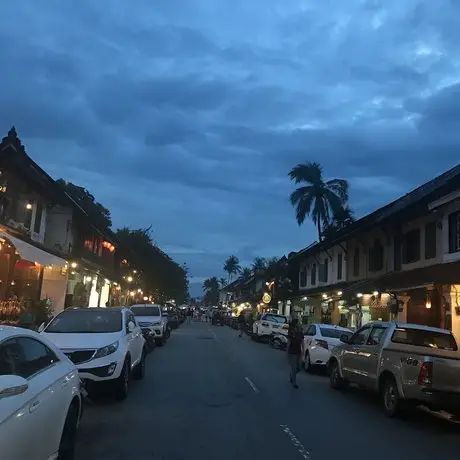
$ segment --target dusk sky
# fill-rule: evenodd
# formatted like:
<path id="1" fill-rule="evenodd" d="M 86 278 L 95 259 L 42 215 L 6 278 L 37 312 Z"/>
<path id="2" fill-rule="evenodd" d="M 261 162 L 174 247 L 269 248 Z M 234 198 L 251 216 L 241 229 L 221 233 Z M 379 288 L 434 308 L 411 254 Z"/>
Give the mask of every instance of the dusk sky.
<path id="1" fill-rule="evenodd" d="M 350 205 L 359 217 L 457 164 L 460 147 L 460 1 L 456 0 L 334 0 L 140 0 L 133 2 L 117 0 L 25 0 L 3 3 L 0 19 L 0 88 L 0 135 L 14 124 L 30 156 L 55 178 L 61 177 L 89 189 L 112 213 L 115 229 L 122 226 L 145 227 L 152 225 L 154 240 L 179 263 L 187 262 L 190 268 L 193 295 L 199 293 L 203 278 L 223 275 L 223 259 L 234 253 L 245 266 L 256 256 L 279 256 L 313 243 L 317 230 L 308 222 L 299 229 L 288 197 L 293 188 L 286 174 L 299 162 L 316 161 L 322 164 L 327 178 L 347 178 L 351 188 Z"/>

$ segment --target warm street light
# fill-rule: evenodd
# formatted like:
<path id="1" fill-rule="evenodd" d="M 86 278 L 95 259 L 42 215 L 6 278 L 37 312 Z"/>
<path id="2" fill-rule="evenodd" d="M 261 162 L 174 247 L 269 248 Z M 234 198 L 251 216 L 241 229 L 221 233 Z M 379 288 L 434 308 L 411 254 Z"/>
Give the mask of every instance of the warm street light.
<path id="1" fill-rule="evenodd" d="M 71 268 L 75 268 L 79 265 L 75 262 L 72 262 L 71 264 Z"/>
<path id="2" fill-rule="evenodd" d="M 133 281 L 133 280 L 132 276 L 128 276 L 127 279 L 127 280 L 129 283 Z"/>

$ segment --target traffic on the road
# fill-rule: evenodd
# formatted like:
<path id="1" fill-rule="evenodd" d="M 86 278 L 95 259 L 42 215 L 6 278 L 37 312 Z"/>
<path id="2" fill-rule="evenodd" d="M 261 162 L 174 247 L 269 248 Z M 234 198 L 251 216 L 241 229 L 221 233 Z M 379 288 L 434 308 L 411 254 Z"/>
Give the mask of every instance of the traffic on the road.
<path id="1" fill-rule="evenodd" d="M 423 326 L 380 322 L 368 323 L 357 331 L 327 324 L 310 324 L 301 330 L 300 353 L 294 350 L 296 319 L 274 313 L 236 317 L 219 310 L 180 308 L 165 310 L 160 305 L 143 304 L 127 307 L 66 309 L 36 331 L 4 325 L 0 330 L 0 443 L 2 460 L 66 459 L 107 460 L 138 458 L 167 459 L 334 459 L 339 458 L 374 459 L 457 459 L 460 426 L 457 422 L 458 406 L 454 396 L 460 386 L 457 342 L 450 331 Z M 298 367 L 292 367 L 292 354 L 299 355 Z"/>

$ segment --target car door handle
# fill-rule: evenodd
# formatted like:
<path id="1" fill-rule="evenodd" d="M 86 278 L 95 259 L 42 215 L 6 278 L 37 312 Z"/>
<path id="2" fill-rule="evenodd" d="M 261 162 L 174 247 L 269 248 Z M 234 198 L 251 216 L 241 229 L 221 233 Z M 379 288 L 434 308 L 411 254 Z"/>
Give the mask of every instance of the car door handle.
<path id="1" fill-rule="evenodd" d="M 63 388 L 67 386 L 69 381 L 66 377 L 65 379 L 61 381 L 61 388 Z"/>
<path id="2" fill-rule="evenodd" d="M 29 413 L 31 413 L 38 409 L 42 401 L 36 400 L 29 406 Z"/>

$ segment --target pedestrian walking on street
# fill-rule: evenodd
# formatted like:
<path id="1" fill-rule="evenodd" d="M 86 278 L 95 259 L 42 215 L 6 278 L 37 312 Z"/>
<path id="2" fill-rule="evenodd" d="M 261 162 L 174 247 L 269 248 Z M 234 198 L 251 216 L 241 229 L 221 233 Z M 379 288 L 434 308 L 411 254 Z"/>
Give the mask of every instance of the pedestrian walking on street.
<path id="1" fill-rule="evenodd" d="M 289 326 L 288 335 L 288 345 L 287 347 L 288 359 L 290 367 L 290 381 L 293 387 L 297 389 L 299 388 L 297 382 L 297 374 L 300 369 L 301 354 L 302 350 L 303 334 L 301 326 L 297 318 L 293 318 Z"/>
<path id="2" fill-rule="evenodd" d="M 193 313 L 193 310 L 190 308 L 189 307 L 187 314 L 187 323 L 190 324 L 191 324 L 192 317 Z"/>
<path id="3" fill-rule="evenodd" d="M 238 317 L 239 335 L 240 338 L 244 337 L 243 336 L 244 327 L 246 322 L 245 316 L 244 312 L 241 312 Z"/>

